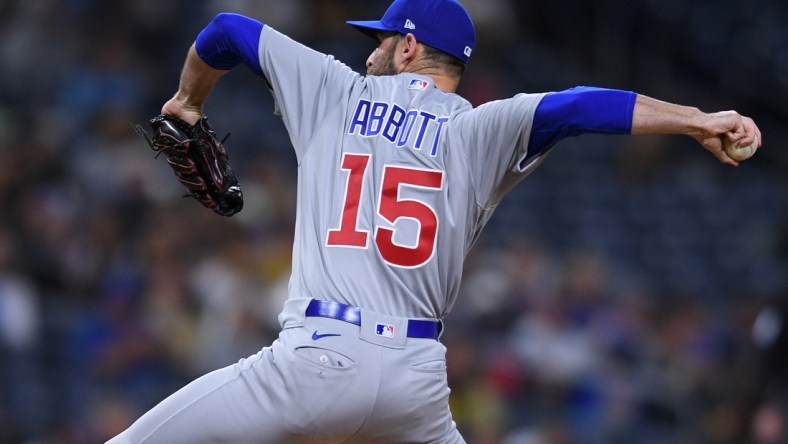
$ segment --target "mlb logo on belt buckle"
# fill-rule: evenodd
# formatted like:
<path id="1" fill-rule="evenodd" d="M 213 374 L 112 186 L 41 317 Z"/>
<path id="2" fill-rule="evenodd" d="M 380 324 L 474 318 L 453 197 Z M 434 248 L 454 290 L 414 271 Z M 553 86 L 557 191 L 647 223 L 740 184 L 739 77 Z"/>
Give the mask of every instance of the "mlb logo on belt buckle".
<path id="1" fill-rule="evenodd" d="M 376 335 L 388 338 L 394 338 L 394 326 L 389 324 L 376 323 Z"/>

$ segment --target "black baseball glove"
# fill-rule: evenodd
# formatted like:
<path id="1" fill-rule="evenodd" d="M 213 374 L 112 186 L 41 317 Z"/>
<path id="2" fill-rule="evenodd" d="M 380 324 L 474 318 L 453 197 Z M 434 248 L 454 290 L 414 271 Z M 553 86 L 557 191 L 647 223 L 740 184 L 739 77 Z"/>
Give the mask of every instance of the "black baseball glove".
<path id="1" fill-rule="evenodd" d="M 142 136 L 156 153 L 156 157 L 163 154 L 178 179 L 195 198 L 204 206 L 223 216 L 231 216 L 241 210 L 243 206 L 242 191 L 228 162 L 228 158 L 223 145 L 224 140 L 220 142 L 206 117 L 202 117 L 198 122 L 192 125 L 176 117 L 168 115 L 160 115 L 147 122 L 154 132 L 150 136 L 140 124 L 134 125 L 135 131 Z"/>

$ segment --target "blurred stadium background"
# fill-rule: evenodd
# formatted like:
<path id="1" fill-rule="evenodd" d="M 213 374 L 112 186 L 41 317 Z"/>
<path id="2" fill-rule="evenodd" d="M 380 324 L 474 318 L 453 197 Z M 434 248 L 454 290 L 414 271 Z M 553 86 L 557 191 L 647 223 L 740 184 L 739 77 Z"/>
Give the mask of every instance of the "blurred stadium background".
<path id="1" fill-rule="evenodd" d="M 552 91 L 583 84 L 626 89 L 711 111 L 733 109 L 755 118 L 764 133 L 764 149 L 737 169 L 722 165 L 687 137 L 583 137 L 561 142 L 544 165 L 505 199 L 469 259 L 460 301 L 448 319 L 446 335 L 454 415 L 470 444 L 644 443 L 786 443 L 786 351 L 783 324 L 788 288 L 788 110 L 788 3 L 783 1 L 681 0 L 463 0 L 477 24 L 478 45 L 460 92 L 475 104 L 521 92 Z M 186 198 L 164 163 L 156 160 L 129 125 L 152 117 L 175 91 L 184 54 L 199 30 L 220 10 L 246 13 L 360 70 L 373 44 L 345 25 L 344 20 L 375 18 L 386 9 L 388 1 L 338 0 L 115 0 L 0 0 L 0 341 L 0 443 L 101 443 L 165 396 L 201 374 L 255 352 L 275 339 L 277 314 L 286 291 L 293 220 L 295 158 L 265 86 L 245 68 L 230 72 L 208 102 L 207 113 L 218 128 L 233 133 L 227 144 L 247 196 L 247 209 L 232 219 L 219 218 Z"/>

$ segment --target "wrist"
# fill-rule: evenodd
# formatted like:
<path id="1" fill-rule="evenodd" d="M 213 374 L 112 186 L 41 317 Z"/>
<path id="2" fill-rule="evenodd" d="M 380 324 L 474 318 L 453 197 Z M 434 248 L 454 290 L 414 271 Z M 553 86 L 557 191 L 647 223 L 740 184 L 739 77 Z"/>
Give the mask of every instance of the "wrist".
<path id="1" fill-rule="evenodd" d="M 709 115 L 694 107 L 687 115 L 686 120 L 687 121 L 685 134 L 689 135 L 696 138 L 703 137 L 708 131 Z"/>
<path id="2" fill-rule="evenodd" d="M 161 113 L 165 115 L 169 115 L 177 117 L 191 124 L 196 123 L 202 115 L 202 106 L 200 105 L 189 104 L 188 99 L 178 93 L 174 97 L 164 104 L 162 108 Z"/>

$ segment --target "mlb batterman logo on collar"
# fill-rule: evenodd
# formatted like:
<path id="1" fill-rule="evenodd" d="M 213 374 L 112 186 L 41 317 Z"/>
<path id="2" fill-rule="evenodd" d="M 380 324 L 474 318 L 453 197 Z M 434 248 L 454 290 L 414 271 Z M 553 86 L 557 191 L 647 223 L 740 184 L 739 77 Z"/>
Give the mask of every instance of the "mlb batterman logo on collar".
<path id="1" fill-rule="evenodd" d="M 403 34 L 412 33 L 418 41 L 452 55 L 463 62 L 468 63 L 475 44 L 475 32 L 473 22 L 464 7 L 457 0 L 395 0 L 385 13 L 382 19 L 369 21 L 348 21 L 347 23 L 369 36 L 374 38 L 374 33 L 380 31 L 397 32 Z"/>

